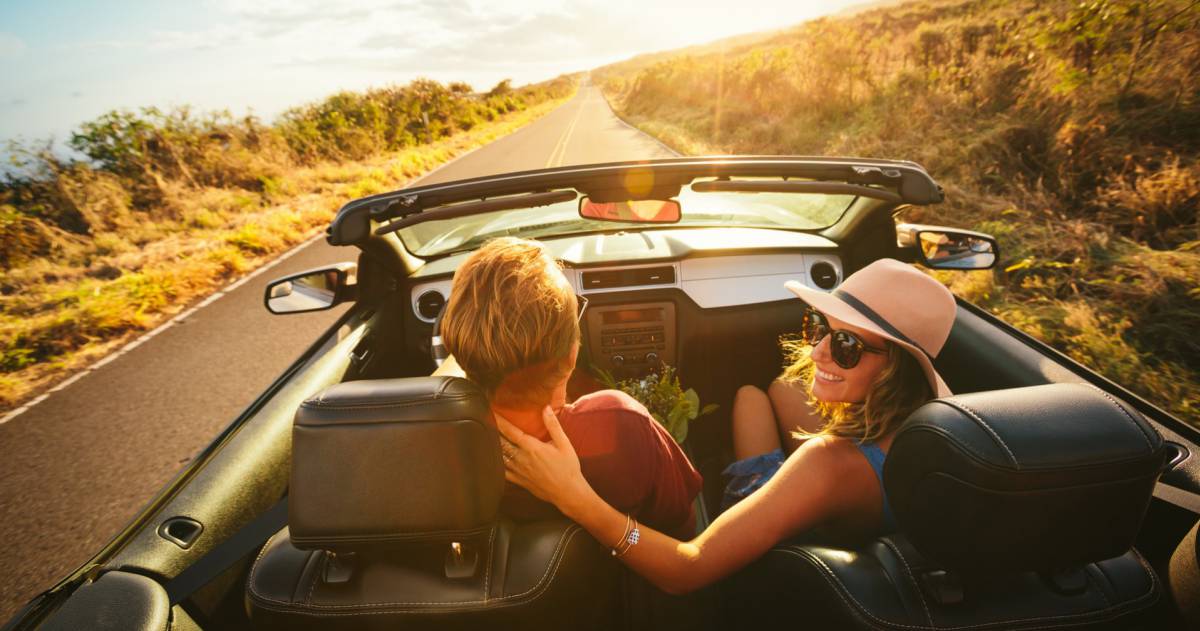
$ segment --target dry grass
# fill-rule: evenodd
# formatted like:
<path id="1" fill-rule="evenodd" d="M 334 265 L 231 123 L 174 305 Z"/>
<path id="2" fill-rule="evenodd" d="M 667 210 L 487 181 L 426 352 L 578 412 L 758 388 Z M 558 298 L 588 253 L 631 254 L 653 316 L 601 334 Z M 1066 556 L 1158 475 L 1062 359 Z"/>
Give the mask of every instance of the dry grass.
<path id="1" fill-rule="evenodd" d="M 501 117 L 430 144 L 377 155 L 357 162 L 324 162 L 278 174 L 257 193 L 238 188 L 194 187 L 168 182 L 166 188 L 174 217 L 148 218 L 140 222 L 106 174 L 83 171 L 89 204 L 80 204 L 107 228 L 86 238 L 56 233 L 51 255 L 35 258 L 5 270 L 0 311 L 0 410 L 11 409 L 40 391 L 185 309 L 188 305 L 323 230 L 342 203 L 361 196 L 402 187 L 434 167 L 536 120 L 562 103 L 570 94 Z"/>
<path id="2" fill-rule="evenodd" d="M 947 204 L 905 211 L 901 219 L 977 229 L 999 237 L 1003 258 L 997 272 L 938 274 L 954 291 L 1193 424 L 1200 425 L 1200 227 L 1200 8 L 1186 0 L 1068 2 L 933 0 L 873 10 L 855 17 L 810 22 L 763 42 L 700 55 L 658 56 L 658 63 L 629 62 L 595 72 L 608 97 L 627 120 L 683 152 L 877 156 L 918 161 L 947 189 Z"/>

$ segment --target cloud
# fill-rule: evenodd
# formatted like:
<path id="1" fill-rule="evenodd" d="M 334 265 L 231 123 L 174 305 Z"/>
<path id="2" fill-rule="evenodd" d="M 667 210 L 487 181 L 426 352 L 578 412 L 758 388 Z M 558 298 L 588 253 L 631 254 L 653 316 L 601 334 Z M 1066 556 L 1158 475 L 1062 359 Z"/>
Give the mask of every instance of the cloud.
<path id="1" fill-rule="evenodd" d="M 232 82 L 255 76 L 265 81 L 284 79 L 338 88 L 407 81 L 420 76 L 490 85 L 509 76 L 519 84 L 595 67 L 640 53 L 691 44 L 705 35 L 703 29 L 741 28 L 747 17 L 771 13 L 744 6 L 736 13 L 694 5 L 690 0 L 575 0 L 567 4 L 557 0 L 357 0 L 331 3 L 326 0 L 207 0 L 206 9 L 214 19 L 192 28 L 172 27 L 80 45 L 115 49 L 133 47 L 164 63 L 189 64 L 197 68 L 228 66 Z M 779 0 L 743 0 L 750 6 Z"/>
<path id="2" fill-rule="evenodd" d="M 354 26 L 361 35 L 343 46 L 315 47 L 283 56 L 275 65 L 282 67 L 306 67 L 319 66 L 349 68 L 409 76 L 458 72 L 489 76 L 491 82 L 503 76 L 543 76 L 587 68 L 633 51 L 665 47 L 662 28 L 643 18 L 633 5 L 624 7 L 593 1 L 567 7 L 551 3 L 528 3 L 517 7 L 503 4 L 481 5 L 471 0 L 452 0 L 434 5 L 378 6 L 368 28 L 361 24 Z"/>
<path id="3" fill-rule="evenodd" d="M 27 48 L 26 43 L 20 38 L 12 34 L 4 32 L 0 32 L 0 59 L 14 59 L 22 56 Z"/>

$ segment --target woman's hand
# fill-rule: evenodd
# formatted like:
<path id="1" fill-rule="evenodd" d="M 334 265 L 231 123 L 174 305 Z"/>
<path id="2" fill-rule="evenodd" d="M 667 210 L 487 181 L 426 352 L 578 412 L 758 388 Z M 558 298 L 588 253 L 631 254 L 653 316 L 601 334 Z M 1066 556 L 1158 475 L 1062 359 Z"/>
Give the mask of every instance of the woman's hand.
<path id="1" fill-rule="evenodd" d="M 591 494 L 591 489 L 582 474 L 578 457 L 551 408 L 547 406 L 543 411 L 543 420 L 552 442 L 545 443 L 527 434 L 496 413 L 497 425 L 501 433 L 501 448 L 506 470 L 506 479 L 523 487 L 542 500 L 555 504 L 564 514 L 571 516 L 573 512 L 570 503 Z"/>

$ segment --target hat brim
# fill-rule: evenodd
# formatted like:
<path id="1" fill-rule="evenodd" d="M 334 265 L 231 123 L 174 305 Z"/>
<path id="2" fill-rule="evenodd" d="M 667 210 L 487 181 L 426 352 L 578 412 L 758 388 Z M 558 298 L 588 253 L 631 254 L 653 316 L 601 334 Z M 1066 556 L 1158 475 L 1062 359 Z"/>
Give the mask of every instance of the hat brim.
<path id="1" fill-rule="evenodd" d="M 810 288 L 796 281 L 787 281 L 785 287 L 806 303 L 818 311 L 853 326 L 870 331 L 903 348 L 918 361 L 934 393 L 935 399 L 952 395 L 951 390 L 937 372 L 928 355 L 914 345 L 890 334 L 849 304 L 828 293 Z"/>

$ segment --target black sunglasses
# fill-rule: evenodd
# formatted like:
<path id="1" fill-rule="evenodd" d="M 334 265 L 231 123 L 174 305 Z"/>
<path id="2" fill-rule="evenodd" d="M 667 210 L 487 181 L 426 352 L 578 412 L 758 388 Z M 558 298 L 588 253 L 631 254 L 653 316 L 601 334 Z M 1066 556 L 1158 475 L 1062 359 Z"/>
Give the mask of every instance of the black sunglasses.
<path id="1" fill-rule="evenodd" d="M 852 369 L 858 364 L 862 357 L 863 352 L 870 352 L 880 354 L 886 354 L 887 350 L 866 345 L 856 334 L 842 329 L 835 330 L 830 327 L 824 315 L 814 309 L 810 308 L 805 311 L 802 322 L 801 333 L 805 343 L 815 347 L 828 335 L 832 335 L 830 347 L 831 356 L 837 365 L 846 369 Z"/>

